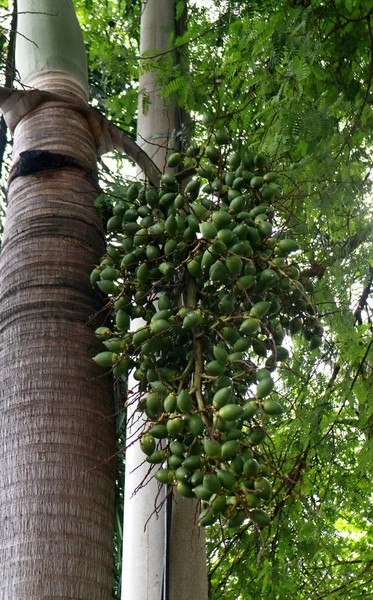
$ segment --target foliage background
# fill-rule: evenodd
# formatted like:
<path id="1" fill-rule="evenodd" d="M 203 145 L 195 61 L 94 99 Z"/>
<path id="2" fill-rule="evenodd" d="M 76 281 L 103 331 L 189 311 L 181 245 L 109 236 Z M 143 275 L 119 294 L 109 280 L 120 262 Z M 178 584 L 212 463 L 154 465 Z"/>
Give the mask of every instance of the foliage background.
<path id="1" fill-rule="evenodd" d="M 370 0 L 291 0 L 175 2 L 177 17 L 188 4 L 187 30 L 181 35 L 170 34 L 170 51 L 160 56 L 156 49 L 147 58 L 139 57 L 139 0 L 75 0 L 76 9 L 83 28 L 89 59 L 92 104 L 134 136 L 137 106 L 137 80 L 140 68 L 157 69 L 160 87 L 168 105 L 177 104 L 192 115 L 194 137 L 207 139 L 201 116 L 208 114 L 213 127 L 226 126 L 232 132 L 237 148 L 246 147 L 270 155 L 273 169 L 280 172 L 284 192 L 277 209 L 290 226 L 303 251 L 297 258 L 303 281 L 311 282 L 325 329 L 324 343 L 320 351 L 310 353 L 301 334 L 292 343 L 293 358 L 282 365 L 278 386 L 286 414 L 270 426 L 271 442 L 266 449 L 277 469 L 271 526 L 265 533 L 265 548 L 250 524 L 236 531 L 219 527 L 209 533 L 210 599 L 298 598 L 304 599 L 373 597 L 373 512 L 371 483 L 373 466 L 372 337 L 371 287 L 373 278 L 371 181 L 373 120 L 373 9 Z M 4 16 L 1 22 L 0 53 L 4 67 L 9 37 L 9 20 Z M 103 164 L 103 181 L 122 183 L 121 170 Z M 2 15 L 8 12 L 7 1 L 1 1 Z"/>

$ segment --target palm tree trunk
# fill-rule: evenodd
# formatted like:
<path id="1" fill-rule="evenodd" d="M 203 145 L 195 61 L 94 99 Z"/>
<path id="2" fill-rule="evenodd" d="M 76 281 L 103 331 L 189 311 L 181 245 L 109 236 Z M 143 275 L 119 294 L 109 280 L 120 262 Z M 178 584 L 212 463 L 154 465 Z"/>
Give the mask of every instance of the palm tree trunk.
<path id="1" fill-rule="evenodd" d="M 137 443 L 127 447 L 126 458 L 124 535 L 123 568 L 123 600 L 188 600 L 192 599 L 207 600 L 208 595 L 204 530 L 199 530 L 196 524 L 196 503 L 179 495 L 175 492 L 156 517 L 153 513 L 155 505 L 160 505 L 165 498 L 166 487 L 159 493 L 157 481 L 153 479 L 132 497 L 133 492 L 146 475 L 148 468 L 147 463 L 138 468 L 145 458 Z M 175 142 L 175 134 L 180 126 L 177 108 L 165 107 L 154 72 L 145 72 L 140 76 L 139 87 L 138 145 L 144 149 L 162 172 L 165 168 L 169 149 Z M 143 5 L 141 21 L 141 54 L 153 48 L 160 52 L 168 50 L 169 33 L 175 32 L 175 4 L 173 0 L 147 0 Z M 130 407 L 128 436 L 131 441 L 133 407 Z M 151 102 L 144 111 L 143 103 L 144 96 Z M 138 412 L 133 430 L 138 432 Z M 137 382 L 133 382 L 129 387 L 133 389 Z"/>
<path id="2" fill-rule="evenodd" d="M 40 106 L 21 121 L 15 129 L 13 162 L 18 165 L 19 153 L 40 150 L 74 157 L 84 168 L 68 166 L 52 169 L 36 163 L 36 172 L 14 177 L 9 186 L 7 215 L 0 261 L 0 513 L 0 598 L 6 600 L 28 600 L 76 598 L 83 600 L 107 600 L 111 598 L 112 536 L 114 484 L 114 433 L 109 380 L 90 358 L 97 352 L 91 318 L 101 307 L 89 284 L 89 274 L 104 248 L 101 225 L 92 205 L 97 193 L 94 174 L 96 170 L 95 144 L 85 118 L 70 109 L 55 108 L 51 102 Z M 18 63 L 17 67 L 29 85 L 57 92 L 81 101 L 87 98 L 87 88 L 80 66 L 85 62 L 84 47 L 70 0 L 19 0 L 19 28 L 23 36 L 17 54 L 27 58 L 27 64 Z M 58 60 L 64 30 L 70 43 L 59 66 Z M 46 69 L 42 56 L 49 56 L 54 58 Z M 21 45 L 31 40 L 28 51 Z M 38 51 L 39 55 L 30 60 L 31 53 Z M 81 59 L 75 56 L 78 47 Z"/>

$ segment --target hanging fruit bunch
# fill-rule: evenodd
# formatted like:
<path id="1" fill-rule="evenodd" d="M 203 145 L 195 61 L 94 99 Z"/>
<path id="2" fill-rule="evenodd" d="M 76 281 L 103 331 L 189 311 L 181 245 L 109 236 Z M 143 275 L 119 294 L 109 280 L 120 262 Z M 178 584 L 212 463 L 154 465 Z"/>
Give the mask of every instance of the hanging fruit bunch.
<path id="1" fill-rule="evenodd" d="M 284 412 L 274 388 L 276 367 L 290 356 L 283 343 L 287 335 L 303 332 L 312 349 L 321 346 L 322 329 L 315 310 L 299 280 L 299 270 L 289 257 L 299 250 L 298 244 L 289 236 L 285 225 L 276 215 L 276 203 L 281 195 L 276 173 L 269 170 L 266 157 L 244 150 L 231 152 L 227 135 L 223 130 L 215 135 L 216 145 L 189 148 L 186 155 L 195 165 L 195 176 L 183 187 L 179 177 L 167 171 L 163 176 L 159 189 L 135 183 L 129 187 L 114 207 L 106 228 L 111 237 L 106 254 L 91 275 L 91 283 L 109 295 L 113 319 L 113 328 L 101 327 L 95 332 L 107 348 L 93 359 L 103 367 L 111 367 L 116 378 L 131 370 L 140 387 L 138 410 L 146 414 L 150 425 L 141 435 L 140 444 L 148 463 L 154 465 L 155 477 L 161 483 L 175 486 L 182 496 L 201 499 L 202 509 L 198 523 L 208 525 L 218 520 L 236 528 L 249 518 L 259 527 L 268 526 L 270 519 L 265 509 L 272 497 L 271 468 L 266 456 L 267 423 Z M 177 167 L 185 157 L 177 153 L 170 155 L 168 167 Z M 131 331 L 131 319 L 142 318 L 141 326 Z"/>

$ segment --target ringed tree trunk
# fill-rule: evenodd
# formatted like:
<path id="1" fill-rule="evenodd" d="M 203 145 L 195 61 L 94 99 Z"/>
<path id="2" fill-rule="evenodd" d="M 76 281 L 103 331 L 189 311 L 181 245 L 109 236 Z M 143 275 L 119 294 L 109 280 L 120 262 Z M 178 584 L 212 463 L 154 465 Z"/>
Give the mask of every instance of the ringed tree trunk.
<path id="1" fill-rule="evenodd" d="M 123 600 L 188 600 L 192 599 L 207 600 L 208 594 L 204 531 L 196 526 L 196 502 L 183 498 L 175 492 L 166 502 L 167 485 L 160 492 L 158 483 L 154 478 L 134 495 L 134 491 L 146 477 L 149 465 L 143 463 L 145 456 L 136 442 L 126 449 L 123 567 Z M 145 72 L 140 76 L 139 87 L 138 145 L 146 152 L 161 171 L 165 168 L 169 151 L 175 143 L 175 132 L 179 132 L 181 125 L 178 108 L 167 108 L 161 96 L 155 72 Z M 140 45 L 140 53 L 156 48 L 158 52 L 168 50 L 169 35 L 175 31 L 175 0 L 145 0 L 142 7 Z M 130 405 L 128 411 L 127 438 L 130 442 L 139 434 L 139 413 L 135 411 L 136 407 Z M 153 514 L 155 505 L 159 505 L 165 501 L 157 515 Z M 134 390 L 138 382 L 129 381 L 129 388 Z M 143 103 L 145 95 L 149 102 Z"/>
<path id="2" fill-rule="evenodd" d="M 0 264 L 0 578 L 0 599 L 5 600 L 31 600 L 52 599 L 109 600 L 111 596 L 113 507 L 114 503 L 114 465 L 110 457 L 114 454 L 115 438 L 109 381 L 91 359 L 97 351 L 90 318 L 100 309 L 101 303 L 92 291 L 88 275 L 105 248 L 101 226 L 92 203 L 97 194 L 95 141 L 83 115 L 47 101 L 22 119 L 15 128 L 12 177 L 9 184 L 7 213 Z M 87 70 L 84 45 L 71 0 L 18 0 L 19 20 L 17 42 L 17 68 L 25 85 L 57 93 L 83 104 L 88 100 Z M 55 154 L 71 157 L 66 162 Z"/>

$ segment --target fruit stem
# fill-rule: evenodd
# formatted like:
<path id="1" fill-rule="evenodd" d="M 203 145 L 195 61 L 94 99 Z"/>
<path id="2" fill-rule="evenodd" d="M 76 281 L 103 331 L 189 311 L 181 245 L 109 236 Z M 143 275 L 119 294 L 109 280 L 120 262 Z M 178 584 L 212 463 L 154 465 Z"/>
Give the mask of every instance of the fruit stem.
<path id="1" fill-rule="evenodd" d="M 175 380 L 180 380 L 179 386 L 178 393 L 183 389 L 184 385 L 184 381 L 187 375 L 190 371 L 193 365 L 195 358 L 194 354 L 193 354 L 188 363 L 182 374 Z"/>
<path id="2" fill-rule="evenodd" d="M 193 328 L 194 349 L 195 351 L 194 362 L 195 366 L 194 370 L 193 387 L 195 390 L 195 397 L 196 395 L 198 409 L 203 413 L 205 407 L 204 404 L 201 391 L 202 383 L 202 376 L 204 363 L 203 356 L 203 348 L 202 339 L 200 333 L 200 327 Z M 196 309 L 197 301 L 197 287 L 195 279 L 187 275 L 186 281 L 187 297 L 187 305 Z"/>

